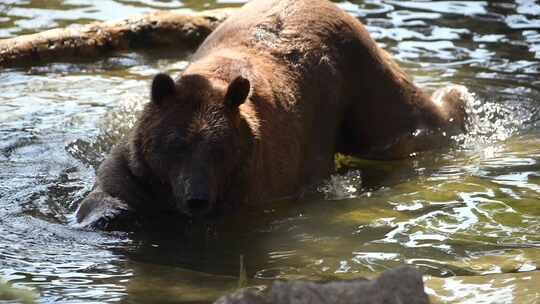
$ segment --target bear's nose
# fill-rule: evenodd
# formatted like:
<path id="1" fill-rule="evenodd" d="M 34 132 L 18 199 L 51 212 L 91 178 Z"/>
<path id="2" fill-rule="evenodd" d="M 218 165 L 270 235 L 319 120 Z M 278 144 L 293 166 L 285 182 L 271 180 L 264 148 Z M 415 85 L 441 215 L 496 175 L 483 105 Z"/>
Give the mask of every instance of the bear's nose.
<path id="1" fill-rule="evenodd" d="M 196 198 L 191 198 L 186 201 L 187 208 L 190 215 L 195 216 L 201 216 L 205 215 L 210 212 L 210 203 L 208 199 Z"/>

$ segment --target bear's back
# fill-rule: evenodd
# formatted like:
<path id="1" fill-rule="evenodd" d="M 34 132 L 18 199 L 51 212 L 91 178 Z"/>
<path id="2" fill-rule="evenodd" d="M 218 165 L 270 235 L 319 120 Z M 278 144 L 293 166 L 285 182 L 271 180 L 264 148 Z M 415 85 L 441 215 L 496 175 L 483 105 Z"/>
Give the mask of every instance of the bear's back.
<path id="1" fill-rule="evenodd" d="M 336 46 L 336 42 L 353 40 L 358 37 L 359 30 L 363 31 L 361 24 L 330 2 L 326 0 L 255 0 L 248 3 L 215 30 L 203 43 L 194 55 L 194 60 L 205 56 L 217 49 L 249 49 L 254 53 L 271 55 L 276 58 L 288 61 L 300 61 L 294 64 L 301 63 L 304 56 L 311 56 L 319 58 L 327 54 L 331 48 Z"/>

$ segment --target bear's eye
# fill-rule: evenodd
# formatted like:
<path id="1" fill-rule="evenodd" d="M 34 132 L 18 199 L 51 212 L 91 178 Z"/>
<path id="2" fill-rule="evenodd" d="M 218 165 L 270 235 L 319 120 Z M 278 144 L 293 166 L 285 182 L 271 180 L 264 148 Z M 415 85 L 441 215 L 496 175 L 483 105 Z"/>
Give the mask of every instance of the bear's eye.
<path id="1" fill-rule="evenodd" d="M 188 146 L 188 143 L 184 140 L 184 135 L 179 132 L 173 132 L 171 133 L 170 133 L 166 136 L 165 137 L 163 141 L 163 145 L 167 147 L 167 149 L 170 149 L 176 151 L 176 152 L 186 150 Z"/>

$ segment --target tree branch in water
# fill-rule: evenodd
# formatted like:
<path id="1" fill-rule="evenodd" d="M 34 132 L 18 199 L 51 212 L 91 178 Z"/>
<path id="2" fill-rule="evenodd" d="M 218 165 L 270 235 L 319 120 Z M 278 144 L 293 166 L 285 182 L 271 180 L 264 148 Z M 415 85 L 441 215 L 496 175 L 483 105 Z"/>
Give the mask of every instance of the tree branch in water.
<path id="1" fill-rule="evenodd" d="M 119 21 L 97 22 L 85 25 L 75 25 L 65 28 L 53 29 L 38 33 L 0 40 L 0 67 L 7 67 L 24 66 L 78 59 L 89 59 L 99 57 L 115 51 L 123 51 L 141 48 L 147 48 L 173 45 L 187 47 L 195 47 L 232 13 L 233 9 L 220 9 L 196 13 L 181 13 L 170 11 L 159 11 L 148 14 L 135 16 Z"/>

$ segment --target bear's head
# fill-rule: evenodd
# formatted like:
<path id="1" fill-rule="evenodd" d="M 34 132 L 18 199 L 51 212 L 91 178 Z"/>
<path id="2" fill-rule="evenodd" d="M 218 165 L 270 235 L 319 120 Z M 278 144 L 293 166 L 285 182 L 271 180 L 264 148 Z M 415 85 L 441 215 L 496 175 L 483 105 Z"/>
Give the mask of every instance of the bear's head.
<path id="1" fill-rule="evenodd" d="M 192 216 L 200 216 L 208 214 L 235 198 L 235 194 L 244 186 L 245 180 L 242 178 L 252 151 L 253 141 L 250 128 L 240 113 L 239 107 L 247 100 L 251 89 L 250 81 L 240 75 L 229 82 L 216 79 L 210 80 L 200 75 L 184 75 L 176 82 L 166 74 L 158 74 L 153 80 L 151 90 L 151 100 L 146 106 L 136 126 L 130 150 L 132 154 L 130 166 L 135 175 L 159 183 L 162 190 L 168 194 L 169 203 L 183 213 Z"/>

